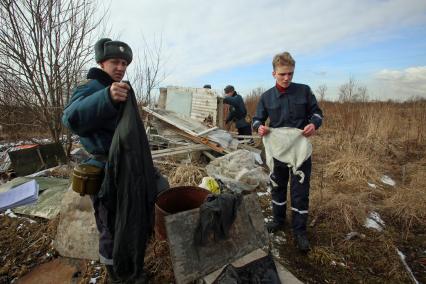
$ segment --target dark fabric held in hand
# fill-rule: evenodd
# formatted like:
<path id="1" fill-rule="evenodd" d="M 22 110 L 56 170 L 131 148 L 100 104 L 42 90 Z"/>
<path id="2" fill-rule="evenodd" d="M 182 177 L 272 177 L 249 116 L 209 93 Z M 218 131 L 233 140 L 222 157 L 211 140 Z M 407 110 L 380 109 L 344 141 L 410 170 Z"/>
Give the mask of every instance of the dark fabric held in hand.
<path id="1" fill-rule="evenodd" d="M 281 283 L 277 272 L 275 264 L 271 255 L 269 255 L 262 258 L 256 260 L 244 266 L 240 267 L 235 267 L 230 264 L 226 266 L 222 272 L 218 277 L 213 283 L 216 284 L 279 284 Z"/>
<path id="2" fill-rule="evenodd" d="M 215 241 L 227 239 L 229 236 L 229 230 L 235 219 L 237 214 L 237 210 L 242 200 L 242 196 L 239 194 L 231 194 L 225 193 L 218 196 L 209 195 L 207 199 L 200 207 L 200 218 L 196 229 L 194 238 L 195 244 L 199 246 L 206 245 L 211 234 L 213 235 Z"/>
<path id="3" fill-rule="evenodd" d="M 132 88 L 127 101 L 120 106 L 119 121 L 115 132 L 112 141 L 105 173 L 105 178 L 99 196 L 104 202 L 108 209 L 110 222 L 113 226 L 110 230 L 114 233 L 114 246 L 113 251 L 114 269 L 119 278 L 133 283 L 143 276 L 144 256 L 147 242 L 152 232 L 154 219 L 153 210 L 157 191 L 155 179 L 155 172 L 146 133 L 137 108 L 136 99 Z"/>

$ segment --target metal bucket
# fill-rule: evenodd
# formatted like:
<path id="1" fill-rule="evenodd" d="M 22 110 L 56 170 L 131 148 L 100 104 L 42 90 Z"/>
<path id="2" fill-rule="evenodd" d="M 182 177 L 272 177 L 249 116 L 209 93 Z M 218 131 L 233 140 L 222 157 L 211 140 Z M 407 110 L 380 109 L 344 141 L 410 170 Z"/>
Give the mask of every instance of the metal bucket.
<path id="1" fill-rule="evenodd" d="M 155 205 L 155 233 L 156 239 L 161 240 L 165 240 L 167 236 L 165 225 L 165 216 L 197 208 L 201 206 L 210 192 L 203 188 L 191 186 L 181 186 L 177 187 L 171 188 L 165 191 L 158 196 Z"/>

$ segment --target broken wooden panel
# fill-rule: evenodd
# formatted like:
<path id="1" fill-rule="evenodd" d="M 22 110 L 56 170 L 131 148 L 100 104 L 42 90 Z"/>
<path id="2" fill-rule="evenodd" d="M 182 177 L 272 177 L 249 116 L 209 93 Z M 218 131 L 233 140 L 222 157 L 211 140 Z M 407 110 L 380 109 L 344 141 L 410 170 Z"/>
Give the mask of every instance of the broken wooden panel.
<path id="1" fill-rule="evenodd" d="M 200 132 L 210 129 L 200 122 L 182 114 L 171 111 L 164 110 L 158 109 L 152 110 L 144 106 L 143 110 L 151 114 L 157 118 L 165 122 L 182 130 L 191 135 L 196 136 Z"/>
<path id="2" fill-rule="evenodd" d="M 45 168 L 49 168 L 62 164 L 66 164 L 67 161 L 66 156 L 64 149 L 60 143 L 51 143 L 49 144 L 39 145 L 40 152 L 42 157 L 45 164 Z"/>
<path id="3" fill-rule="evenodd" d="M 9 152 L 8 154 L 10 158 L 11 162 L 11 166 L 14 170 L 17 176 L 22 176 L 30 174 L 41 170 L 45 168 L 43 163 L 40 157 L 40 153 L 38 147 L 31 147 L 33 148 L 21 149 Z"/>
<path id="4" fill-rule="evenodd" d="M 179 147 L 169 148 L 161 150 L 157 150 L 151 151 L 152 157 L 154 159 L 177 155 L 186 154 L 194 152 L 207 150 L 211 149 L 207 146 L 202 144 L 190 144 L 192 145 L 181 146 Z"/>
<path id="5" fill-rule="evenodd" d="M 17 176 L 23 176 L 48 168 L 61 164 L 66 164 L 66 158 L 64 150 L 61 144 L 57 143 L 51 143 L 44 145 L 35 145 L 30 148 L 23 148 L 13 151 L 8 152 L 11 161 L 12 167 L 16 173 Z"/>
<path id="6" fill-rule="evenodd" d="M 206 246 L 199 247 L 194 245 L 194 235 L 199 219 L 199 209 L 191 210 L 167 216 L 166 217 L 166 227 L 173 267 L 175 276 L 177 283 L 188 283 L 212 272 L 229 263 L 234 261 L 258 248 L 267 249 L 268 245 L 268 236 L 265 228 L 261 209 L 255 194 L 244 195 L 243 201 L 239 207 L 236 219 L 229 232 L 230 236 L 229 239 L 216 242 L 211 239 Z"/>
<path id="7" fill-rule="evenodd" d="M 152 110 L 148 108 L 144 107 L 143 110 L 151 114 L 159 120 L 160 120 L 169 126 L 162 127 L 162 132 L 166 128 L 168 128 L 175 133 L 180 133 L 178 134 L 196 143 L 201 143 L 207 145 L 218 153 L 229 152 L 226 148 L 230 150 L 234 150 L 237 148 L 238 144 L 237 140 L 233 139 L 231 134 L 221 129 L 209 128 L 196 120 L 178 113 L 170 111 L 158 109 Z M 198 137 L 204 133 L 206 137 Z"/>

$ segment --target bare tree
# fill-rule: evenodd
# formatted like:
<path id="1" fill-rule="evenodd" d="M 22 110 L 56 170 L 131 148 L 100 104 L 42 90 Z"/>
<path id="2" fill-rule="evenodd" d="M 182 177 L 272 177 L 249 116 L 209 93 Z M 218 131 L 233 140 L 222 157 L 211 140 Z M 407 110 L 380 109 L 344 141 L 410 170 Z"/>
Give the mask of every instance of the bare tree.
<path id="1" fill-rule="evenodd" d="M 316 94 L 317 93 L 319 97 L 319 101 L 324 101 L 326 93 L 328 88 L 327 89 L 327 85 L 323 84 L 321 86 L 320 84 L 316 90 Z"/>
<path id="2" fill-rule="evenodd" d="M 348 82 L 340 86 L 339 91 L 339 101 L 342 102 L 364 102 L 368 101 L 369 98 L 366 86 L 360 86 L 351 75 Z"/>
<path id="3" fill-rule="evenodd" d="M 255 114 L 256 108 L 261 95 L 265 92 L 265 89 L 261 87 L 257 87 L 257 88 L 252 89 L 248 95 L 246 96 L 244 100 L 248 115 L 252 118 Z"/>
<path id="4" fill-rule="evenodd" d="M 148 43 L 144 35 L 143 38 L 144 46 L 141 57 L 137 56 L 135 59 L 135 67 L 129 76 L 133 89 L 135 90 L 136 96 L 139 102 L 145 105 L 152 105 L 152 93 L 153 89 L 157 88 L 162 81 L 167 77 L 163 67 L 162 54 L 162 36 L 157 42 L 156 38 L 152 43 Z"/>
<path id="5" fill-rule="evenodd" d="M 96 0 L 0 0 L 0 106 L 11 109 L 18 109 L 25 110 L 25 115 L 34 119 L 33 125 L 48 129 L 54 141 L 58 142 L 63 132 L 61 118 L 64 105 L 68 102 L 71 91 L 81 76 L 84 68 L 92 56 L 92 37 L 95 30 L 101 24 L 102 18 L 95 17 L 95 11 L 98 7 Z"/>

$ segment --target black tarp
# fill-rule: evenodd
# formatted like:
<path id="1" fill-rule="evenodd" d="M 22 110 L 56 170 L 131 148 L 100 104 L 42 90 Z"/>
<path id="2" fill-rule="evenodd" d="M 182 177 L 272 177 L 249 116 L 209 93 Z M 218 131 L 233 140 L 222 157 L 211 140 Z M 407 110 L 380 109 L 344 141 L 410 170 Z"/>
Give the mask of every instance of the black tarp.
<path id="1" fill-rule="evenodd" d="M 275 264 L 271 255 L 270 254 L 241 267 L 235 267 L 230 264 L 227 265 L 221 273 L 216 279 L 213 283 L 216 284 L 280 284 L 281 282 L 278 275 Z"/>

